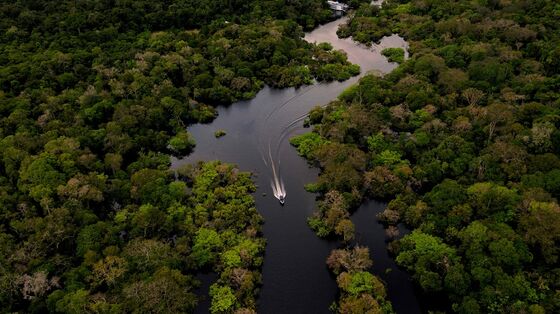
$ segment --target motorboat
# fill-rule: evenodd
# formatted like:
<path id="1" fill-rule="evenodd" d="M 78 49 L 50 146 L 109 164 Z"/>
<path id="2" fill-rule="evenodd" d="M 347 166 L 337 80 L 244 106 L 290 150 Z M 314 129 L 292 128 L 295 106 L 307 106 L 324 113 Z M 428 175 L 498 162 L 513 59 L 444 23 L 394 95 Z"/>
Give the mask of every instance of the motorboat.
<path id="1" fill-rule="evenodd" d="M 278 198 L 281 205 L 284 205 L 285 201 L 285 197 L 284 195 L 280 195 Z"/>

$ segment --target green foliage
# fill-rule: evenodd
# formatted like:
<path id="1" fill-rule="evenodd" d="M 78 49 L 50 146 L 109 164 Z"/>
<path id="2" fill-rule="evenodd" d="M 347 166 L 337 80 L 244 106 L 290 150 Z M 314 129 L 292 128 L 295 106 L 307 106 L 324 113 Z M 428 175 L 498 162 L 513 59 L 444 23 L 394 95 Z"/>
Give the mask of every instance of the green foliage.
<path id="1" fill-rule="evenodd" d="M 325 195 L 325 199 L 319 203 L 319 209 L 314 212 L 313 216 L 308 218 L 308 225 L 321 237 L 325 237 L 334 234 L 342 236 L 345 241 L 349 241 L 353 239 L 354 235 L 354 227 L 352 223 L 348 218 L 348 207 L 345 200 L 346 195 L 335 190 L 331 190 Z"/>
<path id="2" fill-rule="evenodd" d="M 327 64 L 317 69 L 317 79 L 320 81 L 330 81 L 334 80 L 343 81 L 348 79 L 353 76 L 360 74 L 360 67 L 357 65 L 343 65 Z"/>
<path id="3" fill-rule="evenodd" d="M 87 302 L 88 292 L 82 289 L 81 289 L 71 293 L 66 294 L 60 301 L 56 302 L 56 311 L 58 312 L 76 314 L 82 313 L 83 309 L 87 308 L 88 300 Z"/>
<path id="4" fill-rule="evenodd" d="M 112 242 L 114 241 L 107 238 L 114 235 L 111 230 L 109 225 L 101 221 L 100 221 L 95 224 L 88 225 L 83 228 L 78 235 L 77 242 L 77 248 L 76 252 L 79 256 L 83 256 L 89 251 L 100 253 L 102 247 L 107 244 L 108 241 Z"/>
<path id="5" fill-rule="evenodd" d="M 524 217 L 521 220 L 521 228 L 523 231 L 525 238 L 530 245 L 536 246 L 547 264 L 552 264 L 558 261 L 559 251 L 560 251 L 558 243 L 560 240 L 560 234 L 558 221 L 560 218 L 559 212 L 560 208 L 557 203 L 532 202 L 528 213 L 523 214 Z"/>
<path id="6" fill-rule="evenodd" d="M 391 167 L 403 163 L 402 157 L 400 152 L 388 150 L 383 150 L 383 151 L 376 155 L 374 159 L 374 163 L 377 165 L 381 165 Z"/>
<path id="7" fill-rule="evenodd" d="M 443 243 L 441 239 L 414 230 L 414 232 L 404 237 L 400 242 L 400 252 L 396 259 L 398 264 L 414 272 L 414 275 L 424 290 L 429 291 L 437 291 L 441 290 L 443 286 L 442 277 L 438 270 L 440 264 L 453 264 L 456 259 L 456 254 L 454 249 Z"/>
<path id="8" fill-rule="evenodd" d="M 254 309 L 264 242 L 258 237 L 261 221 L 250 194 L 255 190 L 249 176 L 220 163 L 207 163 L 180 170 L 181 181 L 175 183 L 168 172 L 169 154 L 184 155 L 195 145 L 185 130 L 190 123 L 211 121 L 216 115 L 215 105 L 253 97 L 264 84 L 280 87 L 308 84 L 315 80 L 342 80 L 359 73 L 359 68 L 326 44 L 315 46 L 302 41 L 302 31 L 328 20 L 331 14 L 323 1 L 171 1 L 164 3 L 141 1 L 96 2 L 50 1 L 9 1 L 0 6 L 0 263 L 0 302 L 4 312 L 190 312 L 195 308 L 193 277 L 201 266 L 220 272 L 215 291 L 217 311 Z M 560 195 L 558 109 L 559 48 L 558 5 L 555 1 L 399 1 L 387 2 L 382 8 L 362 4 L 338 33 L 369 45 L 396 31 L 409 41 L 412 56 L 386 77 L 366 76 L 344 92 L 333 104 L 309 115 L 317 133 L 294 140 L 301 155 L 316 161 L 323 170 L 317 184 L 310 185 L 322 198 L 309 224 L 322 236 L 337 235 L 348 241 L 354 236 L 348 212 L 367 196 L 399 199 L 391 209 L 391 223 L 405 221 L 418 229 L 393 244 L 400 262 L 424 290 L 446 295 L 451 309 L 463 312 L 559 313 L 558 280 L 558 200 Z M 342 293 L 337 308 L 341 312 L 389 311 L 377 282 L 359 274 L 354 286 L 350 269 L 338 284 L 366 293 Z M 401 53 L 394 50 L 384 52 L 397 60 Z M 242 285 L 233 280 L 243 272 Z"/>
<path id="9" fill-rule="evenodd" d="M 333 48 L 332 44 L 331 44 L 327 42 L 322 42 L 317 45 L 318 47 L 319 48 L 323 50 L 328 51 L 332 50 Z"/>
<path id="10" fill-rule="evenodd" d="M 516 192 L 505 187 L 496 185 L 492 183 L 476 183 L 467 189 L 467 193 L 474 208 L 478 209 L 478 215 L 483 216 L 489 216 L 499 211 L 501 214 L 506 216 L 501 219 L 512 219 L 515 214 L 515 207 L 519 201 L 519 197 Z"/>
<path id="11" fill-rule="evenodd" d="M 386 151 L 387 147 L 389 146 L 382 133 L 378 133 L 367 137 L 367 142 L 369 151 L 377 153 L 381 153 L 382 151 Z"/>
<path id="12" fill-rule="evenodd" d="M 202 228 L 198 230 L 198 231 L 194 240 L 194 244 L 192 248 L 192 252 L 191 256 L 195 261 L 196 264 L 200 267 L 214 261 L 217 255 L 217 251 L 221 250 L 223 243 L 220 236 L 216 231 L 210 229 Z"/>
<path id="13" fill-rule="evenodd" d="M 309 217 L 308 219 L 308 223 L 311 229 L 320 237 L 326 237 L 331 234 L 332 230 L 332 229 L 327 226 L 323 220 L 319 217 Z"/>
<path id="14" fill-rule="evenodd" d="M 196 303 L 193 293 L 189 291 L 192 286 L 191 279 L 187 276 L 183 275 L 179 270 L 164 267 L 157 270 L 150 278 L 133 282 L 125 287 L 123 293 L 126 303 L 131 312 L 159 312 L 166 311 L 177 312 L 192 311 Z"/>
<path id="15" fill-rule="evenodd" d="M 195 144 L 195 142 L 190 133 L 186 132 L 187 131 L 184 131 L 180 132 L 169 140 L 169 146 L 171 150 L 178 154 L 184 154 L 189 152 L 194 148 Z"/>
<path id="16" fill-rule="evenodd" d="M 333 308 L 339 313 L 365 313 L 369 312 L 382 313 L 394 313 L 391 303 L 386 300 L 386 290 L 381 280 L 366 270 L 372 265 L 369 255 L 369 248 L 357 246 L 352 249 L 340 249 L 332 251 L 327 260 L 327 265 L 337 276 L 337 283 L 341 292 L 339 301 L 333 304 Z"/>
<path id="17" fill-rule="evenodd" d="M 360 6 L 337 33 L 369 45 L 392 33 L 398 33 L 409 42 L 411 56 L 392 72 L 382 77 L 367 75 L 323 109 L 313 131 L 328 143 L 310 156 L 323 169 L 316 184 L 310 184 L 324 197 L 334 189 L 347 193 L 340 209 L 352 209 L 365 197 L 393 199 L 379 218 L 392 229 L 401 222 L 407 223 L 414 231 L 389 246 L 397 255 L 397 262 L 409 271 L 418 285 L 429 295 L 450 301 L 443 310 L 464 313 L 519 312 L 560 312 L 557 290 L 558 238 L 557 215 L 560 192 L 558 145 L 558 95 L 557 81 L 560 69 L 554 60 L 560 40 L 558 24 L 558 5 L 553 1 L 535 1 L 523 4 L 513 1 L 386 1 L 382 7 Z M 344 213 L 325 209 L 322 198 L 308 224 L 323 237 L 332 234 L 330 222 L 346 218 Z M 355 296 L 336 303 L 336 310 L 348 313 L 375 306 L 366 298 Z M 382 52 L 391 59 L 402 56 L 402 50 L 389 49 Z M 361 154 L 347 147 L 355 147 L 369 159 L 352 158 Z M 340 182 L 338 176 L 352 182 L 351 187 Z M 351 168 L 344 161 L 349 159 L 353 161 Z"/>
<path id="18" fill-rule="evenodd" d="M 265 242 L 257 237 L 260 227 L 261 219 L 255 208 L 251 193 L 255 190 L 248 173 L 239 172 L 232 166 L 216 162 L 191 166 L 189 172 L 181 171 L 184 181 L 173 181 L 168 172 L 169 156 L 155 153 L 139 154 L 137 159 L 126 159 L 116 154 L 106 154 L 105 163 L 97 161 L 73 139 L 61 138 L 56 141 L 47 142 L 42 153 L 21 161 L 22 172 L 26 172 L 17 192 L 30 214 L 19 218 L 9 215 L 1 215 L 2 223 L 10 223 L 14 231 L 20 233 L 26 242 L 17 243 L 0 227 L 0 264 L 4 270 L 0 275 L 0 282 L 3 288 L 0 299 L 7 308 L 23 308 L 31 298 L 35 300 L 30 306 L 48 307 L 50 312 L 78 313 L 87 312 L 136 313 L 169 311 L 174 312 L 191 312 L 196 304 L 196 297 L 191 291 L 196 285 L 192 275 L 201 267 L 211 267 L 220 272 L 228 272 L 232 268 L 243 268 L 248 277 L 243 287 L 235 286 L 244 297 L 233 305 L 233 309 L 254 307 L 259 274 Z M 32 258 L 26 253 L 15 259 L 16 245 L 27 251 L 32 242 L 38 254 Z M 7 284 L 9 279 L 29 288 L 20 293 L 18 286 Z M 226 287 L 231 284 L 227 274 L 219 282 Z M 11 263 L 18 263 L 23 266 L 16 270 Z M 43 194 L 32 193 L 41 189 L 48 191 Z"/>
<path id="19" fill-rule="evenodd" d="M 373 288 L 373 283 L 374 277 L 371 273 L 367 272 L 357 272 L 351 276 L 351 280 L 349 285 L 346 290 L 349 294 L 353 295 L 357 295 L 363 293 L 369 293 L 373 292 L 374 286 Z"/>
<path id="20" fill-rule="evenodd" d="M 405 52 L 402 48 L 386 48 L 381 51 L 382 55 L 386 56 L 390 62 L 402 63 L 404 62 Z"/>
<path id="21" fill-rule="evenodd" d="M 308 133 L 298 136 L 294 137 L 290 139 L 290 143 L 295 146 L 299 154 L 299 155 L 303 156 L 308 159 L 314 159 L 314 152 L 320 147 L 327 142 L 319 134 L 312 132 L 313 133 Z"/>
<path id="22" fill-rule="evenodd" d="M 265 242 L 260 233 L 261 218 L 255 208 L 252 193 L 255 189 L 249 174 L 240 172 L 232 166 L 216 162 L 191 166 L 174 181 L 170 171 L 170 153 L 179 156 L 190 153 L 196 144 L 186 129 L 190 123 L 211 121 L 216 115 L 215 105 L 253 97 L 266 81 L 275 86 L 295 86 L 308 83 L 318 77 L 317 70 L 330 64 L 343 68 L 353 75 L 358 74 L 343 54 L 305 43 L 301 32 L 329 19 L 329 11 L 317 0 L 288 3 L 261 0 L 225 4 L 219 1 L 195 3 L 174 0 L 164 4 L 144 1 L 110 3 L 65 1 L 13 2 L 0 6 L 0 148 L 0 296 L 1 312 L 130 313 L 192 312 L 198 299 L 192 292 L 197 283 L 193 278 L 200 268 L 210 268 L 220 274 L 217 284 L 241 296 L 228 310 L 255 308 Z M 241 286 L 232 279 L 241 277 L 235 271 L 244 274 Z M 278 77 L 272 66 L 278 66 Z M 307 16 L 300 16 L 303 7 Z"/>
<path id="23" fill-rule="evenodd" d="M 231 288 L 226 286 L 220 286 L 214 283 L 210 288 L 211 303 L 210 310 L 211 313 L 221 313 L 228 312 L 232 311 L 237 300 Z"/>
<path id="24" fill-rule="evenodd" d="M 226 132 L 223 130 L 218 130 L 214 132 L 214 135 L 217 139 L 218 138 L 222 137 L 226 135 Z"/>

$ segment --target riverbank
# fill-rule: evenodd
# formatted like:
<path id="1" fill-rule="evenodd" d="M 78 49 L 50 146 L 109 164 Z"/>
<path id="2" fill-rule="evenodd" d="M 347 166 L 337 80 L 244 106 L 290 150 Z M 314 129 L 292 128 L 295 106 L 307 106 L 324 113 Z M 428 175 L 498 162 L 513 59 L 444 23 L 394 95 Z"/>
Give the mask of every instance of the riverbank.
<path id="1" fill-rule="evenodd" d="M 220 160 L 237 164 L 243 171 L 252 171 L 257 187 L 255 194 L 257 208 L 265 220 L 263 231 L 268 243 L 262 271 L 263 283 L 259 298 L 259 313 L 329 313 L 328 307 L 336 298 L 337 291 L 336 284 L 326 268 L 325 261 L 331 250 L 340 244 L 318 238 L 308 226 L 306 222 L 315 205 L 315 195 L 304 191 L 304 185 L 317 180 L 318 170 L 309 166 L 287 142 L 290 137 L 307 132 L 302 122 L 292 123 L 305 115 L 316 105 L 326 105 L 348 87 L 356 83 L 368 71 L 387 73 L 397 66 L 381 55 L 381 49 L 388 47 L 408 47 L 403 39 L 395 35 L 382 40 L 379 46 L 367 47 L 355 43 L 348 39 L 338 39 L 336 29 L 345 20 L 341 19 L 322 26 L 305 35 L 305 39 L 310 42 L 328 42 L 336 49 L 343 49 L 351 62 L 360 65 L 363 73 L 346 81 L 316 84 L 299 88 L 276 89 L 265 86 L 252 100 L 239 102 L 230 106 L 218 108 L 219 115 L 212 123 L 192 125 L 188 129 L 198 144 L 193 153 L 182 160 L 174 160 L 173 167 L 202 160 Z M 273 175 L 269 165 L 262 160 L 269 147 L 278 166 L 279 176 L 283 179 L 287 194 L 286 203 L 283 207 L 272 195 L 270 182 Z M 410 284 L 407 279 L 391 277 L 386 278 L 388 286 L 402 287 Z M 366 235 L 384 243 L 384 230 Z M 372 216 L 363 229 L 372 228 L 379 223 Z M 394 267 L 377 261 L 375 248 L 372 257 L 375 265 L 385 265 L 382 269 Z M 227 135 L 218 139 L 213 135 L 216 130 L 225 130 Z M 401 311 L 414 312 L 414 305 Z M 416 300 L 406 300 L 403 304 L 415 304 Z M 393 285 L 391 280 L 400 281 Z"/>

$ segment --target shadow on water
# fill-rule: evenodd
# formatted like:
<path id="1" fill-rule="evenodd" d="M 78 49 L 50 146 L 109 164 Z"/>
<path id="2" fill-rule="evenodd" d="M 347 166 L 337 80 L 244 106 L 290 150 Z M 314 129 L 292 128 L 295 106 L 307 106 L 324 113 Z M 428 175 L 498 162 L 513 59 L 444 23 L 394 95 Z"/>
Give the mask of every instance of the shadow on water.
<path id="1" fill-rule="evenodd" d="M 197 145 L 193 153 L 183 159 L 173 161 L 173 167 L 202 160 L 220 160 L 238 165 L 241 170 L 252 172 L 258 189 L 255 194 L 256 206 L 265 220 L 263 230 L 267 243 L 265 258 L 262 270 L 263 282 L 259 297 L 258 312 L 263 313 L 329 313 L 328 307 L 335 300 L 337 293 L 336 283 L 328 272 L 325 262 L 330 251 L 338 246 L 337 242 L 321 240 L 307 227 L 306 220 L 313 210 L 316 196 L 304 190 L 304 185 L 316 181 L 319 170 L 310 167 L 288 142 L 290 137 L 310 131 L 303 128 L 303 118 L 316 105 L 326 105 L 344 90 L 358 81 L 359 76 L 346 81 L 316 84 L 299 88 L 277 89 L 265 87 L 252 100 L 239 102 L 230 106 L 218 108 L 219 116 L 210 124 L 189 126 L 188 130 L 196 140 Z M 414 313 L 418 307 L 416 297 L 411 292 L 412 286 L 404 273 L 395 272 L 383 277 L 385 268 L 394 267 L 384 248 L 384 232 L 373 216 L 369 217 L 370 209 L 356 211 L 355 217 L 367 216 L 357 221 L 357 230 L 365 244 L 372 246 L 375 273 L 382 276 L 388 285 L 391 299 L 400 313 Z M 384 47 L 407 47 L 406 41 L 396 35 L 385 37 L 378 46 L 368 48 L 358 45 L 349 39 L 339 39 L 336 34 L 337 27 L 345 21 L 341 19 L 322 26 L 305 36 L 308 42 L 330 42 L 335 49 L 343 49 L 351 62 L 359 64 L 363 73 L 370 71 L 386 73 L 395 68 L 397 64 L 389 63 L 380 53 Z M 275 177 L 285 189 L 286 201 L 283 207 L 275 197 L 271 185 Z M 197 308 L 197 313 L 208 313 L 208 304 L 207 300 Z M 215 139 L 214 131 L 224 129 L 228 135 Z M 203 288 L 209 286 L 211 282 L 204 282 L 200 293 L 208 293 Z M 213 280 L 212 276 L 200 276 L 203 281 Z M 378 202 L 375 208 L 384 208 L 384 204 Z"/>
<path id="2" fill-rule="evenodd" d="M 196 277 L 201 283 L 200 287 L 194 291 L 199 297 L 199 301 L 195 310 L 195 313 L 209 313 L 208 309 L 210 308 L 210 300 L 209 293 L 210 285 L 215 282 L 218 278 L 217 274 L 213 272 L 209 272 L 207 273 L 202 273 L 197 275 Z"/>
<path id="3" fill-rule="evenodd" d="M 363 203 L 351 217 L 351 219 L 355 226 L 356 238 L 356 243 L 360 245 L 369 247 L 370 251 L 370 255 L 373 261 L 372 272 L 381 278 L 386 284 L 389 299 L 393 302 L 393 307 L 397 313 L 420 313 L 420 306 L 417 300 L 415 290 L 408 274 L 398 267 L 386 248 L 387 244 L 385 234 L 384 225 L 377 223 L 376 215 L 385 209 L 387 204 L 371 200 Z M 405 235 L 408 231 L 405 227 L 399 226 L 401 236 Z"/>

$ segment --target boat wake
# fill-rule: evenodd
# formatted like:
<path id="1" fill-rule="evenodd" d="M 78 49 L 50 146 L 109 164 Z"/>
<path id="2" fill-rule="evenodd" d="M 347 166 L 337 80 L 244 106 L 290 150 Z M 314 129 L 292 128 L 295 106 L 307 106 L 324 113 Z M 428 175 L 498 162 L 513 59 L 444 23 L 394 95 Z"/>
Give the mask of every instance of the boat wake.
<path id="1" fill-rule="evenodd" d="M 260 148 L 259 149 L 263 161 L 266 166 L 270 166 L 272 173 L 272 177 L 270 183 L 274 197 L 277 198 L 282 205 L 284 204 L 286 196 L 286 190 L 284 186 L 284 183 L 280 174 L 280 160 L 279 158 L 281 145 L 294 127 L 308 116 L 308 113 L 298 117 L 287 125 L 283 127 L 278 137 L 274 139 L 276 143 L 274 149 L 271 148 L 272 137 L 268 139 L 268 158 L 264 157 L 266 156 Z M 309 87 L 301 93 L 298 93 L 270 111 L 263 120 L 264 121 L 264 125 L 280 111 L 290 104 L 296 99 L 306 94 L 315 89 L 318 85 L 314 85 Z M 274 163 L 276 159 L 277 163 Z M 261 142 L 260 138 L 258 141 Z"/>
<path id="2" fill-rule="evenodd" d="M 271 185 L 273 192 L 274 196 L 279 200 L 281 204 L 284 204 L 286 195 L 286 191 L 285 190 L 284 185 L 281 179 L 279 181 L 276 177 L 275 179 L 271 181 Z"/>
<path id="3" fill-rule="evenodd" d="M 272 171 L 273 173 L 273 177 L 271 181 L 271 187 L 273 191 L 273 195 L 279 200 L 282 205 L 284 204 L 286 195 L 286 191 L 284 185 L 283 180 L 278 176 L 276 166 L 274 163 L 269 144 L 269 156 L 271 164 Z"/>

